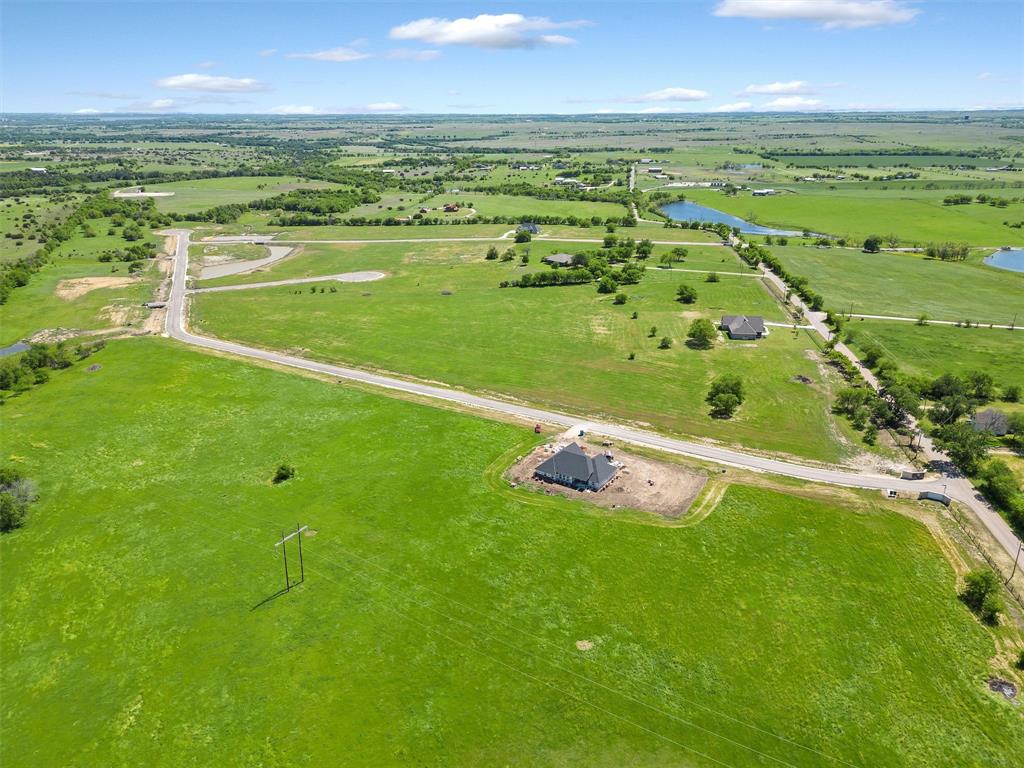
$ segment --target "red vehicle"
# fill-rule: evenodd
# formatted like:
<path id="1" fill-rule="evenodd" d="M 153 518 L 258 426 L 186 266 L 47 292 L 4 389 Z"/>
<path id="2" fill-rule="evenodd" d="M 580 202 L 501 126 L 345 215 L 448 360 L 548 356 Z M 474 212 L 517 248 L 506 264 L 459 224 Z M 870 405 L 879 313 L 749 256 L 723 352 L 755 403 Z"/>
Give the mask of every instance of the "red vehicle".
<path id="1" fill-rule="evenodd" d="M 541 432 L 541 426 L 539 423 L 535 425 L 534 430 L 535 434 L 540 434 Z"/>

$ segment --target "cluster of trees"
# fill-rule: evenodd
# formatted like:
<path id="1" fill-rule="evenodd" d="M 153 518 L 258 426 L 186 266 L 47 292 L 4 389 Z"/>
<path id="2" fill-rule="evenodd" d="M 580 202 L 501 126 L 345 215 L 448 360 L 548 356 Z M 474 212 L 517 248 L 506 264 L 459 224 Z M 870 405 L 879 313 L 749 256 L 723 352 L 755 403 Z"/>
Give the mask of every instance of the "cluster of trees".
<path id="1" fill-rule="evenodd" d="M 824 298 L 809 287 L 809 281 L 806 277 L 794 275 L 788 272 L 779 260 L 766 248 L 754 243 L 748 243 L 744 248 L 742 244 L 734 250 L 746 262 L 752 266 L 762 263 L 771 271 L 778 276 L 795 292 L 799 295 L 812 311 L 821 311 L 824 307 Z"/>
<path id="2" fill-rule="evenodd" d="M 375 191 L 367 189 L 360 190 L 336 189 L 296 189 L 271 197 L 254 200 L 248 204 L 252 210 L 263 210 L 293 212 L 303 212 L 321 216 L 329 214 L 345 212 L 361 204 L 370 204 L 378 202 L 381 198 Z"/>
<path id="3" fill-rule="evenodd" d="M 742 403 L 744 399 L 744 386 L 741 378 L 733 374 L 721 374 L 713 380 L 706 399 L 710 406 L 710 413 L 713 418 L 724 419 L 730 418 Z"/>
<path id="4" fill-rule="evenodd" d="M 930 258 L 935 258 L 945 261 L 964 261 L 970 253 L 970 246 L 966 243 L 958 243 L 946 242 L 944 243 L 930 243 L 926 246 L 925 251 L 926 256 Z"/>
<path id="5" fill-rule="evenodd" d="M 84 342 L 73 344 L 66 342 L 55 344 L 32 344 L 29 349 L 21 353 L 0 360 L 0 392 L 19 393 L 49 380 L 49 371 L 68 368 L 77 361 L 85 359 L 105 345 L 103 340 L 92 342 Z"/>
<path id="6" fill-rule="evenodd" d="M 33 481 L 25 477 L 20 470 L 14 467 L 5 466 L 0 468 L 0 532 L 7 533 L 23 525 L 30 506 L 38 497 L 36 486 Z"/>
<path id="7" fill-rule="evenodd" d="M 591 250 L 574 254 L 571 266 L 567 268 L 553 266 L 550 270 L 524 274 L 516 280 L 500 282 L 499 287 L 540 287 L 581 284 L 598 281 L 598 293 L 610 294 L 616 292 L 620 285 L 636 284 L 640 281 L 645 271 L 645 267 L 640 261 L 619 258 L 620 254 L 601 250 Z M 491 245 L 485 258 L 493 260 L 498 258 L 498 249 Z M 513 259 L 516 252 L 510 248 Z M 617 269 L 613 264 L 622 264 Z M 524 259 L 524 265 L 529 259 Z"/>
<path id="8" fill-rule="evenodd" d="M 948 206 L 953 205 L 966 205 L 975 202 L 1003 208 L 1007 207 L 1014 200 L 989 195 L 985 193 L 980 193 L 973 197 L 968 194 L 959 193 L 946 196 L 943 200 L 943 204 Z"/>
<path id="9" fill-rule="evenodd" d="M 994 572 L 988 569 L 977 569 L 967 573 L 964 580 L 964 587 L 960 594 L 961 601 L 984 623 L 991 626 L 999 624 L 999 615 L 1005 609 L 1001 596 L 1001 587 L 1000 580 Z"/>

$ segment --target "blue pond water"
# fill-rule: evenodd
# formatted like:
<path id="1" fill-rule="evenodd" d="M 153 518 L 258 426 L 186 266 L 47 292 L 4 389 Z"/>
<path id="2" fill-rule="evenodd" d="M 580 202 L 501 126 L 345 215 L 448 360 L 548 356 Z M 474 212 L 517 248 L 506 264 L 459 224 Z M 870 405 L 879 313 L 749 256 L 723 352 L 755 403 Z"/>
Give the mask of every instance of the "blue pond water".
<path id="1" fill-rule="evenodd" d="M 24 351 L 29 350 L 30 346 L 21 342 L 16 343 L 4 348 L 0 348 L 0 357 L 4 357 Z"/>
<path id="2" fill-rule="evenodd" d="M 798 236 L 803 232 L 775 229 L 754 224 L 742 219 L 712 208 L 688 201 L 680 201 L 665 205 L 660 210 L 673 221 L 698 221 L 714 223 L 724 223 L 731 227 L 738 227 L 740 232 L 748 234 Z"/>
<path id="3" fill-rule="evenodd" d="M 984 263 L 990 266 L 1013 271 L 1024 272 L 1024 249 L 999 250 L 985 259 Z"/>

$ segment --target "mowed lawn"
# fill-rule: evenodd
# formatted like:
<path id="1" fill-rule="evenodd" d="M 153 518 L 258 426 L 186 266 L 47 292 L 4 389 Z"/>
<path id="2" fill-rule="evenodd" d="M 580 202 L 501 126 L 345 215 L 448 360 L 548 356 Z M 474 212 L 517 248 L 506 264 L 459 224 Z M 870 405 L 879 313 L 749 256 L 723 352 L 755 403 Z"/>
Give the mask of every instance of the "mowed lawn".
<path id="1" fill-rule="evenodd" d="M 531 266 L 483 260 L 484 244 L 392 244 L 377 246 L 316 246 L 240 282 L 323 275 L 373 268 L 390 276 L 374 283 L 322 286 L 289 286 L 195 296 L 193 320 L 201 332 L 323 359 L 382 369 L 479 391 L 498 393 L 588 416 L 633 421 L 665 431 L 710 437 L 721 441 L 829 461 L 839 460 L 844 453 L 830 430 L 829 400 L 817 365 L 808 354 L 814 347 L 804 333 L 777 327 L 761 342 L 721 342 L 710 352 L 686 348 L 686 330 L 694 317 L 719 319 L 722 314 L 758 314 L 780 322 L 786 318 L 756 277 L 723 275 L 718 283 L 705 283 L 705 275 L 649 269 L 640 285 L 621 287 L 629 299 L 624 306 L 613 305 L 612 296 L 598 294 L 594 285 L 522 289 L 497 287 L 528 270 L 549 270 L 536 262 L 557 244 L 531 243 Z M 711 420 L 704 400 L 711 378 L 727 371 L 744 377 L 750 396 L 733 420 Z M 727 256 L 726 268 L 740 269 L 730 252 L 710 247 L 694 251 L 693 261 L 713 270 Z M 696 304 L 685 306 L 673 300 L 678 285 L 693 285 L 700 295 Z M 662 336 L 673 340 L 672 349 L 657 349 Z M 793 381 L 798 374 L 815 380 L 812 386 Z"/>
<path id="2" fill-rule="evenodd" d="M 995 640 L 956 599 L 953 572 L 922 525 L 862 501 L 856 509 L 734 485 L 707 520 L 685 528 L 640 525 L 577 502 L 508 490 L 489 479 L 534 437 L 528 430 L 194 352 L 164 339 L 115 342 L 89 360 L 101 369 L 79 365 L 5 406 L 6 457 L 38 481 L 41 495 L 25 528 L 0 540 L 4 571 L 0 761 L 6 766 L 380 765 L 734 766 L 855 764 L 865 766 L 1016 765 L 1024 746 L 1019 712 L 984 687 Z M 299 521 L 317 532 L 304 540 L 306 584 L 269 602 L 284 580 L 276 539 Z M 282 459 L 298 467 L 297 478 L 275 487 L 269 477 Z"/>
<path id="3" fill-rule="evenodd" d="M 777 247 L 771 249 L 790 273 L 808 278 L 810 287 L 825 297 L 826 306 L 834 311 L 861 313 L 917 318 L 923 312 L 933 319 L 1010 324 L 1016 312 L 1024 316 L 1024 274 L 985 266 L 980 256 L 971 256 L 966 262 L 943 262 L 908 253 L 889 253 L 868 254 L 852 249 L 822 249 L 795 246 Z"/>
<path id="4" fill-rule="evenodd" d="M 982 246 L 999 246 L 1005 244 L 1024 244 L 1024 230 L 1004 226 L 1003 221 L 1016 222 L 1024 219 L 1024 203 L 1014 203 L 1005 208 L 979 204 L 945 206 L 942 201 L 945 195 L 962 190 L 903 190 L 829 189 L 824 184 L 795 193 L 754 198 L 748 192 L 732 197 L 717 191 L 705 190 L 686 190 L 687 199 L 748 219 L 754 214 L 758 224 L 801 230 L 805 229 L 861 240 L 869 236 L 894 234 L 907 244 L 953 241 Z M 989 193 L 1001 197 L 1018 197 L 1020 190 L 994 190 Z"/>
<path id="5" fill-rule="evenodd" d="M 244 204 L 256 199 L 271 197 L 293 189 L 330 187 L 330 183 L 318 181 L 305 181 L 292 177 L 257 176 L 253 177 L 228 177 L 171 182 L 160 184 L 144 185 L 147 192 L 174 192 L 172 196 L 154 198 L 158 210 L 168 213 L 196 213 L 216 206 L 235 203 Z"/>
<path id="6" fill-rule="evenodd" d="M 458 193 L 445 193 L 429 199 L 420 205 L 433 209 L 442 208 L 446 203 L 457 202 L 465 207 L 453 216 L 466 216 L 465 206 L 471 205 L 480 216 L 505 216 L 528 217 L 532 215 L 539 216 L 565 216 L 611 218 L 621 218 L 629 214 L 625 206 L 614 203 L 577 200 L 546 200 L 533 197 L 482 193 L 471 190 L 463 190 Z"/>
<path id="7" fill-rule="evenodd" d="M 852 334 L 855 347 L 861 349 L 868 343 L 876 344 L 907 373 L 932 378 L 947 372 L 962 376 L 970 372 L 984 371 L 990 374 L 999 386 L 1024 385 L 1024 331 L 986 328 L 969 328 L 935 325 L 920 326 L 911 323 L 868 320 L 861 321 L 853 320 L 844 327 Z"/>

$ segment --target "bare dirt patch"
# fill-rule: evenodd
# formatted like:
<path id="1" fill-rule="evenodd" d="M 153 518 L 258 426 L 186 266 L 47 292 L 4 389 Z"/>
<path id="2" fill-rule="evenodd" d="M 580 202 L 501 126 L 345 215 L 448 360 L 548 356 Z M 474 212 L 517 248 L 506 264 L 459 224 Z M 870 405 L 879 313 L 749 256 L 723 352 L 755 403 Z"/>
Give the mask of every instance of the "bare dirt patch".
<path id="1" fill-rule="evenodd" d="M 588 640 L 578 640 L 575 644 L 576 648 L 581 651 L 588 651 L 592 649 L 594 645 L 592 641 Z"/>
<path id="2" fill-rule="evenodd" d="M 668 519 L 678 519 L 684 515 L 703 488 L 707 480 L 706 476 L 682 466 L 625 453 L 612 446 L 583 445 L 588 454 L 603 452 L 611 455 L 613 460 L 622 464 L 613 480 L 599 492 L 580 491 L 534 478 L 534 472 L 539 465 L 570 441 L 563 437 L 559 441 L 540 446 L 516 463 L 506 474 L 510 481 L 540 490 L 548 494 L 584 500 L 605 508 L 627 508 L 651 512 Z"/>
<path id="3" fill-rule="evenodd" d="M 60 298 L 66 301 L 71 301 L 97 289 L 126 287 L 141 282 L 137 279 L 129 277 L 90 277 L 64 280 L 58 283 L 55 289 L 55 294 Z"/>

